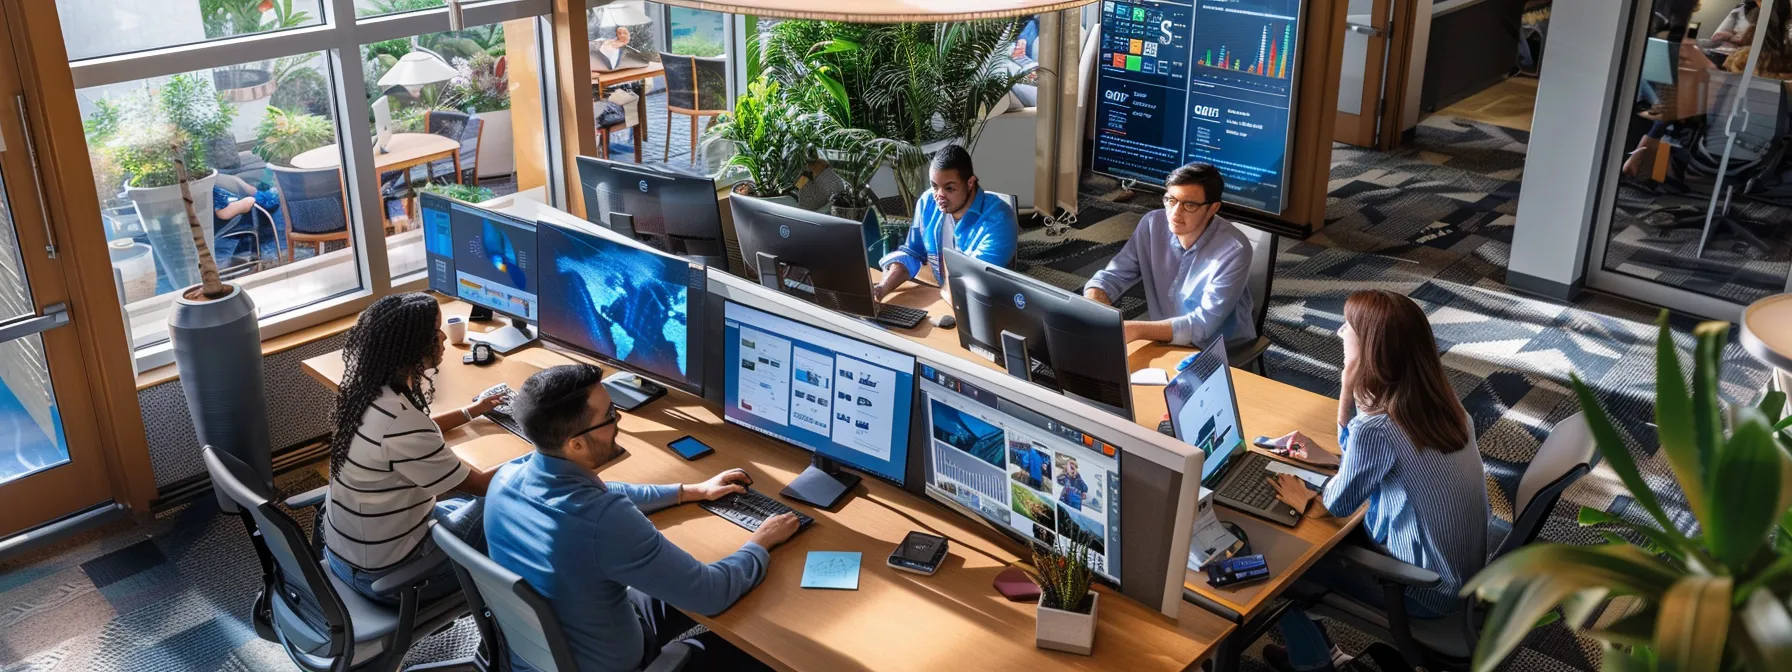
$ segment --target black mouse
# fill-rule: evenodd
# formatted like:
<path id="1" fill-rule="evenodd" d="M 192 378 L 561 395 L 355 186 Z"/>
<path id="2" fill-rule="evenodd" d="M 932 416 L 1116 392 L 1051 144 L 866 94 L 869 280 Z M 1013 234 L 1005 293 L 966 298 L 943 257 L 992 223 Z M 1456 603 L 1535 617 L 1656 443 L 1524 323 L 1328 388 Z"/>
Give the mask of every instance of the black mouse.
<path id="1" fill-rule="evenodd" d="M 931 321 L 934 326 L 944 329 L 952 329 L 956 323 L 955 317 L 950 314 L 943 314 L 933 318 Z"/>

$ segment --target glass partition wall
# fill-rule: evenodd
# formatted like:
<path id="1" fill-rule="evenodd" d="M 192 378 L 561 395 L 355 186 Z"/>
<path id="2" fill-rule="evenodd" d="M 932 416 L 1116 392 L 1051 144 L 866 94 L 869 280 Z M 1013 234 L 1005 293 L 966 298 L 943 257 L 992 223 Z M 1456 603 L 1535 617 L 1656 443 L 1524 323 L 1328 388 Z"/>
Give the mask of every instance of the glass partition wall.
<path id="1" fill-rule="evenodd" d="M 1792 273 L 1792 154 L 1787 153 L 1792 114 L 1792 0 L 1773 0 L 1739 5 L 1721 21 L 1693 21 L 1701 3 L 1688 0 L 1655 3 L 1656 12 L 1638 11 L 1624 84 L 1634 89 L 1617 114 L 1602 217 L 1591 251 L 1589 286 L 1679 310 L 1724 319 L 1736 319 L 1742 307 L 1765 296 L 1787 291 Z"/>
<path id="2" fill-rule="evenodd" d="M 676 7 L 643 0 L 591 0 L 586 18 L 592 56 L 593 106 L 600 157 L 606 147 L 610 158 L 712 174 L 719 168 L 719 161 L 702 152 L 702 135 L 718 116 L 732 109 L 735 74 L 739 72 L 743 50 L 742 18 L 718 12 Z"/>

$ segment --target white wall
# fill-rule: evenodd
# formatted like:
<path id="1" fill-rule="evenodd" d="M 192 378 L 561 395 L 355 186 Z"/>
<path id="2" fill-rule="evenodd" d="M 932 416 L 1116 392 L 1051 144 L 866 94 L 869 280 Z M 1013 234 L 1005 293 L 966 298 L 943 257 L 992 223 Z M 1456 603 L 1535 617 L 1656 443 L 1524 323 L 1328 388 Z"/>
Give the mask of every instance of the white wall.
<path id="1" fill-rule="evenodd" d="M 1550 63 L 1541 73 L 1508 270 L 1508 284 L 1515 288 L 1560 299 L 1568 298 L 1582 283 L 1602 172 L 1610 141 L 1611 110 L 1621 87 L 1616 73 L 1628 47 L 1624 30 L 1636 5 L 1630 0 L 1578 0 L 1554 5 L 1545 49 Z"/>

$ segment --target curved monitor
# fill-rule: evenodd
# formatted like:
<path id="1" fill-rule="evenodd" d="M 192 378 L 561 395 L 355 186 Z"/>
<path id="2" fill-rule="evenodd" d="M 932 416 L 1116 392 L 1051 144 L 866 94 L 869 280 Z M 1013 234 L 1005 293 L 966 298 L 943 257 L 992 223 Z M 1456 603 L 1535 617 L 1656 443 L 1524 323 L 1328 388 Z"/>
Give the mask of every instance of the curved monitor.
<path id="1" fill-rule="evenodd" d="M 544 221 L 539 226 L 541 314 L 539 327 L 543 336 L 610 362 L 614 362 L 686 391 L 700 394 L 701 370 L 692 363 L 700 357 L 703 329 L 689 318 L 694 314 L 701 319 L 706 287 L 702 268 L 684 259 L 598 233 Z"/>

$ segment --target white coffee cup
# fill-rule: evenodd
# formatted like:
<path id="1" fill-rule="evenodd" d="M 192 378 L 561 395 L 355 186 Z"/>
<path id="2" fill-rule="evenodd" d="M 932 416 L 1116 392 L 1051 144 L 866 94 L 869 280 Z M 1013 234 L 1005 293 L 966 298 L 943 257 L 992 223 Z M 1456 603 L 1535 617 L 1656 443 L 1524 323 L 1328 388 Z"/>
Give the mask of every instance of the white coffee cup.
<path id="1" fill-rule="evenodd" d="M 456 316 L 457 317 L 448 317 L 445 322 L 445 330 L 447 334 L 449 342 L 456 345 L 466 344 L 467 324 L 464 318 Z"/>

